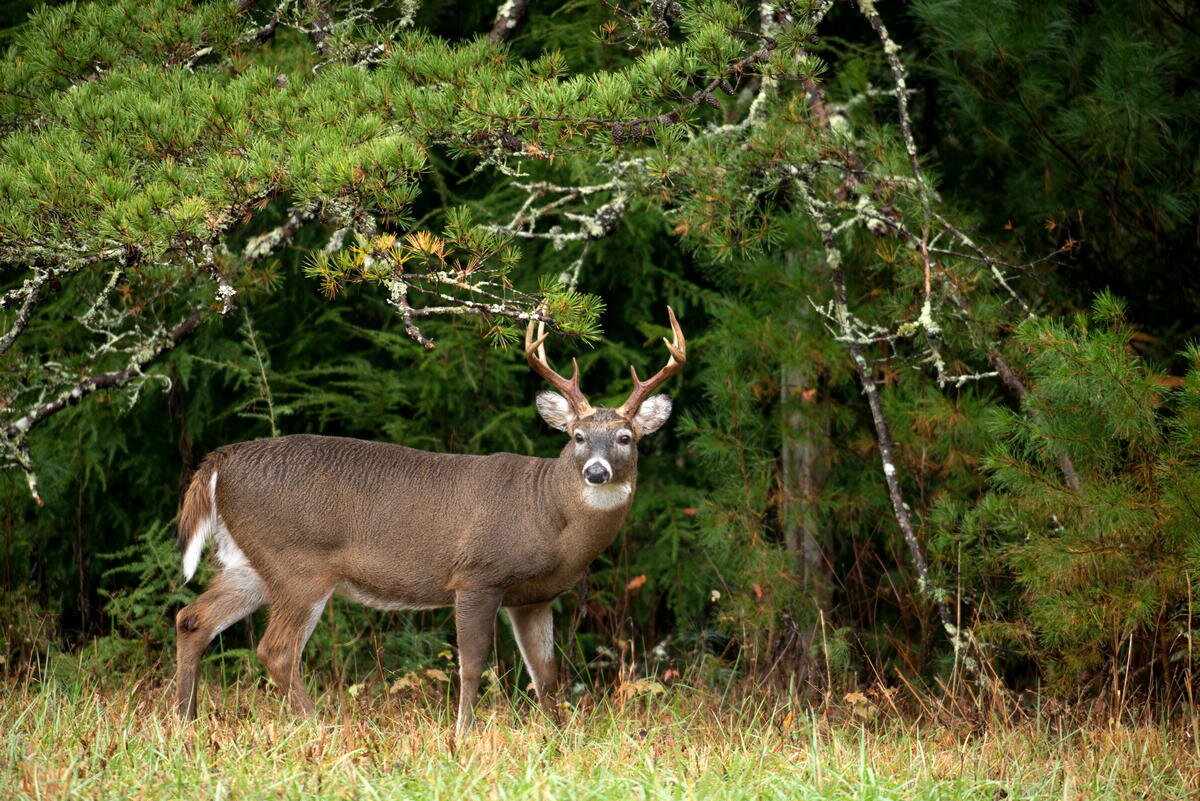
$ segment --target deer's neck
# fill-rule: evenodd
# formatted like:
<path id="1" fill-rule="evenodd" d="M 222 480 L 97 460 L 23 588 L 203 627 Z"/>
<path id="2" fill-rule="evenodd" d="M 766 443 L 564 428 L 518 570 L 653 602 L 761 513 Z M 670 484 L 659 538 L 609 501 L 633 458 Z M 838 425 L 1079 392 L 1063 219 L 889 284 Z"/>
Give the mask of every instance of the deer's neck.
<path id="1" fill-rule="evenodd" d="M 560 458 L 553 461 L 545 477 L 543 491 L 555 512 L 554 517 L 560 530 L 564 548 L 585 557 L 590 562 L 613 541 L 631 505 L 636 488 L 636 471 L 624 482 L 595 486 L 587 485 L 571 460 Z"/>

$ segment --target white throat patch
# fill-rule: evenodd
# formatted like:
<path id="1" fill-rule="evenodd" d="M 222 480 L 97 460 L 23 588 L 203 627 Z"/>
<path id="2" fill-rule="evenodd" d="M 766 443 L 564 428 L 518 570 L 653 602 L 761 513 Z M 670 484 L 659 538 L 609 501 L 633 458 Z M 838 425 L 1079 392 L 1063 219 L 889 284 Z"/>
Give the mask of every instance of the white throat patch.
<path id="1" fill-rule="evenodd" d="M 594 485 L 585 484 L 583 491 L 583 500 L 591 508 L 601 511 L 608 511 L 618 508 L 627 502 L 631 496 L 632 488 L 630 483 Z"/>

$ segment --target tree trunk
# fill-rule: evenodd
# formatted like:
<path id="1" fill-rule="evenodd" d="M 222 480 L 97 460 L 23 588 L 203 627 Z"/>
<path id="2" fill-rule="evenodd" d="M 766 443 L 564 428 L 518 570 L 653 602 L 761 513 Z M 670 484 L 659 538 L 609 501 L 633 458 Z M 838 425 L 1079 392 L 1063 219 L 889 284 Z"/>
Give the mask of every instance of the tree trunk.
<path id="1" fill-rule="evenodd" d="M 797 572 L 804 587 L 812 594 L 818 608 L 827 612 L 830 587 L 828 573 L 821 549 L 817 504 L 827 479 L 829 468 L 829 420 L 815 414 L 816 387 L 806 381 L 801 371 L 792 365 L 784 365 L 782 372 L 781 391 L 783 406 L 783 431 L 781 476 L 782 490 L 780 509 L 787 550 L 795 556 Z"/>
<path id="2" fill-rule="evenodd" d="M 809 602 L 807 608 L 796 610 L 793 616 L 799 629 L 797 633 L 800 647 L 796 667 L 804 682 L 827 693 L 830 676 L 821 681 L 823 660 L 818 656 L 816 647 L 821 641 L 822 620 L 828 619 L 831 602 L 832 581 L 822 549 L 818 506 L 829 472 L 830 444 L 830 425 L 827 415 L 821 414 L 816 405 L 817 388 L 795 364 L 785 364 L 782 369 L 781 382 L 782 419 L 780 517 L 786 547 L 793 560 L 793 569 Z"/>

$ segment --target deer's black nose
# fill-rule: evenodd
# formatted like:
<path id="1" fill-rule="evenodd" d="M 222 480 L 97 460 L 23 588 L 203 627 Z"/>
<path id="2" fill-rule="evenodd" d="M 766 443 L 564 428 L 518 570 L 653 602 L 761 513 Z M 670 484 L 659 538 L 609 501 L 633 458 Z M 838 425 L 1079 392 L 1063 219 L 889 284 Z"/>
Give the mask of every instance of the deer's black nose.
<path id="1" fill-rule="evenodd" d="M 609 468 L 599 462 L 595 462 L 586 466 L 583 472 L 585 480 L 590 484 L 599 485 L 608 481 L 611 477 L 611 472 Z"/>

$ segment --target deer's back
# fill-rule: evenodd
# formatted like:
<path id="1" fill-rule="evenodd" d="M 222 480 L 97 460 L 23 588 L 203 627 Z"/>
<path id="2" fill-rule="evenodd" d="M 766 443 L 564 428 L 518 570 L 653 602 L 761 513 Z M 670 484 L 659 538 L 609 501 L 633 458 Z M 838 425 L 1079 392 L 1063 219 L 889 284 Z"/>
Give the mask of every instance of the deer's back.
<path id="1" fill-rule="evenodd" d="M 216 500 L 220 515 L 253 567 L 268 581 L 303 581 L 338 588 L 350 596 L 377 606 L 426 607 L 452 603 L 454 590 L 537 574 L 552 560 L 556 537 L 533 495 L 545 460 L 505 453 L 482 456 L 431 453 L 391 444 L 336 437 L 298 435 L 229 445 L 213 454 L 217 471 Z"/>

